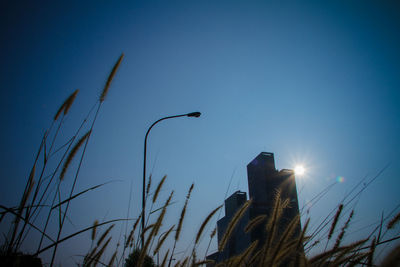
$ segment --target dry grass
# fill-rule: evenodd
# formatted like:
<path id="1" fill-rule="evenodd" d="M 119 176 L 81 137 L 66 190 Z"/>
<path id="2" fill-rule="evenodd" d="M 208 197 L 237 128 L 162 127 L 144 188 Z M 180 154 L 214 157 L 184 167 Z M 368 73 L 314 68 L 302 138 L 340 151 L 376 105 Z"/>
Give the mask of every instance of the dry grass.
<path id="1" fill-rule="evenodd" d="M 393 229 L 396 224 L 400 221 L 400 211 L 396 216 L 395 215 L 391 221 L 389 221 L 389 223 L 387 225 L 387 229 Z"/>
<path id="2" fill-rule="evenodd" d="M 222 209 L 222 205 L 218 207 L 211 212 L 210 213 L 203 222 L 200 227 L 196 235 L 195 244 L 199 244 L 198 243 L 206 225 L 208 224 L 211 219 L 216 213 L 221 207 Z M 215 235 L 216 231 L 216 230 L 212 232 L 211 238 Z"/>
<path id="3" fill-rule="evenodd" d="M 54 121 L 56 121 L 59 117 L 62 112 L 64 113 L 64 116 L 67 115 L 67 114 L 73 103 L 79 91 L 79 89 L 77 89 L 68 97 L 60 107 L 54 117 Z"/>
<path id="4" fill-rule="evenodd" d="M 141 215 L 129 225 L 131 230 L 125 234 L 121 252 L 118 246 L 108 258 L 106 250 L 111 246 L 113 223 L 122 219 L 105 222 L 94 221 L 93 225 L 62 238 L 60 236 L 69 203 L 88 190 L 73 195 L 75 183 L 79 174 L 79 169 L 100 107 L 106 98 L 113 80 L 124 56 L 122 53 L 113 67 L 97 102 L 97 110 L 88 131 L 76 142 L 88 120 L 91 110 L 71 139 L 55 151 L 64 151 L 61 160 L 57 162 L 47 183 L 43 182 L 45 171 L 52 159 L 53 149 L 58 133 L 61 129 L 63 117 L 67 116 L 80 90 L 75 90 L 64 102 L 58 110 L 51 125 L 59 125 L 55 133 L 51 135 L 52 126 L 45 133 L 20 201 L 16 208 L 0 207 L 4 210 L 1 214 L 0 223 L 7 214 L 14 216 L 6 242 L 3 247 L 3 254 L 10 255 L 18 251 L 29 231 L 38 231 L 49 244 L 42 248 L 40 241 L 35 257 L 48 250 L 53 248 L 53 259 L 49 266 L 55 266 L 54 260 L 58 244 L 82 233 L 91 231 L 90 239 L 93 243 L 82 260 L 82 266 L 122 266 L 126 248 L 131 252 L 139 249 L 140 236 L 144 237 L 145 245 L 140 250 L 137 266 L 142 266 L 147 255 L 160 256 L 161 260 L 160 266 L 170 266 L 175 255 L 176 243 L 180 241 L 185 218 L 194 186 L 190 186 L 179 217 L 176 215 L 177 227 L 165 225 L 165 216 L 172 202 L 174 191 L 170 193 L 161 207 L 153 211 L 153 204 L 158 205 L 159 199 L 163 198 L 162 189 L 167 177 L 163 177 L 152 193 L 150 178 L 146 189 L 146 201 L 150 201 L 147 197 L 153 193 L 151 211 L 147 214 L 145 230 L 142 234 L 138 226 Z M 328 249 L 328 241 L 323 252 L 312 257 L 307 256 L 306 245 L 315 237 L 315 233 L 307 233 L 311 218 L 307 219 L 302 230 L 296 236 L 295 231 L 300 225 L 300 217 L 296 216 L 282 229 L 282 215 L 289 206 L 289 199 L 282 198 L 281 190 L 277 190 L 270 216 L 261 215 L 251 220 L 243 230 L 249 235 L 257 228 L 263 227 L 266 234 L 264 242 L 257 240 L 253 241 L 244 250 L 229 258 L 213 263 L 217 266 L 291 266 L 295 267 L 306 266 L 350 266 L 361 264 L 372 266 L 376 263 L 375 251 L 377 246 L 398 240 L 394 239 L 381 241 L 381 228 L 377 237 L 372 236 L 343 246 L 347 230 L 354 215 L 352 211 L 340 231 L 333 246 Z M 193 239 L 192 252 L 177 259 L 175 266 L 201 266 L 212 263 L 210 259 L 198 258 L 197 246 L 201 243 L 206 229 L 222 206 L 218 206 L 209 213 L 202 223 Z M 253 201 L 249 200 L 236 211 L 218 245 L 219 252 L 225 250 L 240 221 L 251 206 Z M 79 164 L 75 171 L 75 179 L 69 195 L 62 201 L 59 192 L 60 185 L 78 152 L 84 146 Z M 339 204 L 335 215 L 331 219 L 331 225 L 326 224 L 322 227 L 327 233 L 324 239 L 331 240 L 339 224 L 339 219 L 347 204 Z M 59 210 L 57 239 L 47 233 L 47 224 L 55 207 Z M 392 266 L 399 263 L 399 245 L 382 261 L 382 266 Z M 45 225 L 35 226 L 35 219 L 46 205 L 49 211 Z M 400 212 L 387 223 L 387 230 L 393 230 L 400 220 Z M 53 202 L 47 201 L 51 186 L 58 189 L 53 194 Z M 209 236 L 209 243 L 216 236 L 216 226 Z M 108 226 L 99 237 L 99 228 L 108 224 Z M 162 227 L 168 229 L 162 234 Z M 60 180 L 53 179 L 57 174 Z M 385 222 L 382 218 L 380 228 Z M 41 157 L 44 163 L 39 165 Z M 49 141 L 49 136 L 55 136 Z M 314 243 L 322 242 L 318 239 Z M 21 228 L 20 221 L 24 224 Z"/>
<path id="5" fill-rule="evenodd" d="M 336 227 L 338 220 L 343 209 L 343 204 L 340 204 L 335 215 L 333 222 L 332 222 L 330 230 L 328 236 L 328 240 L 331 239 L 333 233 Z"/>
<path id="6" fill-rule="evenodd" d="M 219 251 L 222 251 L 225 247 L 234 229 L 239 221 L 245 213 L 250 206 L 250 205 L 252 201 L 250 200 L 249 200 L 244 204 L 243 204 L 241 208 L 236 212 L 232 219 L 229 223 L 227 229 L 222 238 L 218 246 Z"/>
<path id="7" fill-rule="evenodd" d="M 165 181 L 167 176 L 165 175 L 161 180 L 157 187 L 153 196 L 152 202 L 155 203 L 157 199 L 161 189 Z"/>
<path id="8" fill-rule="evenodd" d="M 189 189 L 184 205 L 182 209 L 178 224 L 177 229 L 175 233 L 175 239 L 176 241 L 179 240 L 180 235 L 182 228 L 183 221 L 185 216 L 188 203 L 189 200 L 193 189 L 194 187 L 194 185 L 193 182 Z"/>
<path id="9" fill-rule="evenodd" d="M 80 147 L 81 147 L 88 138 L 91 132 L 92 131 L 88 131 L 85 135 L 82 136 L 72 149 L 67 158 L 62 169 L 62 170 L 59 178 L 61 182 L 63 180 L 67 170 Z"/>
<path id="10" fill-rule="evenodd" d="M 8 215 L 14 216 L 14 222 L 10 227 L 10 234 L 4 238 L 4 243 L 2 247 L 2 252 L 8 257 L 18 254 L 21 246 L 30 235 L 30 231 L 36 231 L 40 233 L 41 237 L 38 241 L 37 251 L 33 255 L 38 255 L 49 249 L 53 249 L 53 254 L 50 266 L 54 265 L 54 260 L 56 253 L 58 244 L 84 232 L 92 230 L 91 240 L 95 239 L 97 227 L 110 223 L 108 222 L 97 225 L 96 223 L 92 226 L 61 238 L 61 232 L 67 215 L 70 202 L 86 192 L 93 189 L 97 188 L 97 186 L 82 192 L 74 195 L 74 188 L 77 181 L 87 145 L 100 108 L 110 88 L 110 85 L 122 60 L 123 56 L 122 54 L 113 68 L 99 99 L 95 106 L 93 106 L 77 128 L 76 132 L 67 142 L 59 141 L 60 137 L 59 133 L 63 131 L 63 121 L 65 116 L 67 116 L 78 94 L 79 90 L 75 90 L 62 104 L 57 111 L 53 119 L 49 128 L 45 131 L 35 158 L 31 172 L 27 180 L 25 188 L 21 200 L 17 209 L 2 206 L 1 219 Z M 71 163 L 76 156 L 78 151 L 83 146 L 84 148 L 78 165 L 75 169 L 75 176 L 71 188 L 64 187 L 64 192 L 70 192 L 65 201 L 61 201 L 62 196 L 60 192 L 61 181 L 65 178 L 66 171 L 72 167 Z M 47 227 L 52 218 L 58 220 L 58 230 L 55 237 L 51 237 L 48 233 Z M 85 134 L 76 142 L 75 141 L 85 128 L 89 128 Z M 54 216 L 53 212 L 57 206 L 59 213 Z M 97 104 L 97 110 L 93 118 L 92 114 Z M 21 220 L 23 221 L 23 226 L 18 226 Z M 37 182 L 33 181 L 35 176 L 37 176 Z M 48 216 L 42 215 L 45 210 Z M 42 245 L 47 242 L 46 246 L 42 249 Z M 63 143 L 59 147 L 55 147 L 61 142 Z M 60 157 L 55 157 L 56 152 Z M 57 123 L 58 127 L 52 127 Z M 59 179 L 55 179 L 58 175 Z"/>
<path id="11" fill-rule="evenodd" d="M 104 88 L 102 92 L 99 100 L 102 102 L 104 101 L 107 95 L 112 81 L 124 57 L 124 56 L 123 52 L 121 55 L 114 66 L 107 80 Z"/>
<path id="12" fill-rule="evenodd" d="M 260 215 L 256 217 L 249 222 L 246 226 L 244 230 L 246 233 L 251 231 L 257 226 L 264 221 L 267 217 L 266 215 Z"/>

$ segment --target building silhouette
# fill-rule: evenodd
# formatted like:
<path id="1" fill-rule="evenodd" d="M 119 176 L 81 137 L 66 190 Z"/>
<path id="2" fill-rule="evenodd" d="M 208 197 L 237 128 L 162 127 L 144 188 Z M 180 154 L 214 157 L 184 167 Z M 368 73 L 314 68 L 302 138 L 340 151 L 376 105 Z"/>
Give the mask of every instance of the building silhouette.
<path id="1" fill-rule="evenodd" d="M 237 225 L 233 231 L 231 237 L 228 241 L 226 245 L 226 249 L 222 251 L 218 254 L 218 260 L 226 259 L 238 254 L 245 250 L 250 242 L 250 236 L 245 233 L 244 229 L 249 221 L 249 211 L 247 211 L 241 218 Z M 217 221 L 217 234 L 218 240 L 221 240 L 227 229 L 229 223 L 232 219 L 236 212 L 247 200 L 247 196 L 246 192 L 237 191 L 225 200 L 225 216 Z"/>
<path id="2" fill-rule="evenodd" d="M 248 222 L 260 215 L 266 215 L 267 221 L 272 213 L 275 197 L 277 190 L 281 190 L 281 199 L 289 199 L 289 205 L 284 209 L 278 225 L 277 234 L 282 233 L 288 223 L 299 214 L 298 202 L 296 185 L 294 171 L 286 169 L 279 170 L 275 169 L 274 153 L 262 152 L 247 165 L 248 183 L 248 190 L 250 199 L 252 199 L 252 203 L 233 231 L 231 236 L 224 250 L 215 252 L 206 258 L 219 262 L 240 254 L 254 241 L 258 239 L 258 247 L 262 247 L 266 240 L 267 233 L 265 225 L 266 221 L 253 228 L 249 233 L 245 233 L 244 229 Z M 247 200 L 246 192 L 236 191 L 225 200 L 225 217 L 221 218 L 217 223 L 218 239 L 219 244 L 225 232 L 230 221 L 236 212 Z M 300 235 L 301 227 L 299 222 L 293 236 Z"/>

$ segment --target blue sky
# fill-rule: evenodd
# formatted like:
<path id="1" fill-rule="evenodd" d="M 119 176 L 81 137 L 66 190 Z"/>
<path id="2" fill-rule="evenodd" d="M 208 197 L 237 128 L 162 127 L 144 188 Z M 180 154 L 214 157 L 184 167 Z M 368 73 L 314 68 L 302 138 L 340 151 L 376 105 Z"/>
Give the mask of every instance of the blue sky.
<path id="1" fill-rule="evenodd" d="M 366 176 L 371 178 L 389 163 L 388 168 L 363 194 L 357 204 L 353 230 L 378 221 L 383 210 L 386 215 L 400 203 L 399 191 L 400 109 L 399 77 L 400 47 L 398 7 L 396 2 L 351 1 L 332 3 L 312 1 L 305 3 L 265 1 L 98 1 L 53 3 L 49 1 L 12 3 L 6 0 L 0 7 L 1 108 L 0 203 L 11 206 L 18 202 L 44 130 L 48 128 L 55 113 L 65 98 L 77 88 L 81 90 L 64 125 L 64 134 L 57 145 L 62 144 L 73 132 L 100 94 L 110 70 L 122 51 L 125 56 L 102 108 L 91 139 L 77 187 L 83 189 L 102 182 L 118 180 L 73 202 L 70 215 L 73 225 L 68 225 L 64 233 L 72 232 L 91 224 L 96 220 L 126 217 L 130 186 L 133 182 L 132 216 L 136 216 L 140 206 L 144 134 L 151 123 L 164 116 L 199 111 L 203 113 L 199 119 L 181 118 L 162 122 L 153 129 L 149 138 L 148 170 L 158 182 L 165 173 L 168 178 L 162 197 L 166 198 L 170 190 L 175 190 L 176 203 L 168 218 L 171 224 L 175 223 L 190 184 L 194 182 L 195 186 L 183 232 L 185 237 L 179 249 L 185 248 L 208 213 L 222 202 L 226 191 L 247 190 L 246 165 L 262 151 L 274 152 L 277 169 L 291 168 L 302 162 L 308 170 L 306 177 L 298 180 L 300 204 L 305 203 L 340 176 L 344 178 L 310 212 L 316 221 L 328 213 L 359 180 Z M 90 246 L 88 235 L 64 245 L 60 258 L 77 254 Z M 72 180 L 72 172 L 66 180 Z M 113 233 L 117 240 L 118 230 Z"/>

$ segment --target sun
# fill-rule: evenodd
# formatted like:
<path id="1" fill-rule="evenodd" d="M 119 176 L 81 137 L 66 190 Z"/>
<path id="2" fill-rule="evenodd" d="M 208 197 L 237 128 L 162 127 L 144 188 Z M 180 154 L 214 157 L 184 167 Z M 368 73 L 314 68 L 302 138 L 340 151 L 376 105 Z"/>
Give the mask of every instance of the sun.
<path id="1" fill-rule="evenodd" d="M 304 175 L 305 171 L 306 171 L 303 165 L 297 165 L 294 170 L 295 174 L 299 176 L 300 176 Z"/>

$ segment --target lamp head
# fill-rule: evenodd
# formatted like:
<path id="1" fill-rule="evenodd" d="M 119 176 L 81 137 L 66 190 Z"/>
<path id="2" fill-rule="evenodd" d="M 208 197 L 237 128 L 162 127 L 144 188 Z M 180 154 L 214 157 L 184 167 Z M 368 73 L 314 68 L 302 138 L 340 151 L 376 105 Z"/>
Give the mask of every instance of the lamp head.
<path id="1" fill-rule="evenodd" d="M 201 113 L 199 112 L 194 112 L 186 114 L 186 116 L 191 117 L 200 117 Z"/>

